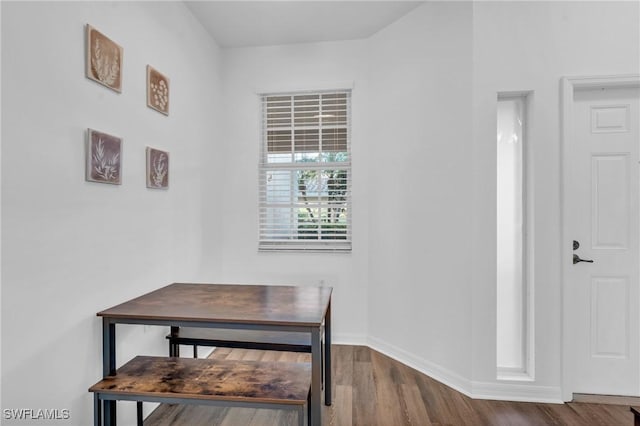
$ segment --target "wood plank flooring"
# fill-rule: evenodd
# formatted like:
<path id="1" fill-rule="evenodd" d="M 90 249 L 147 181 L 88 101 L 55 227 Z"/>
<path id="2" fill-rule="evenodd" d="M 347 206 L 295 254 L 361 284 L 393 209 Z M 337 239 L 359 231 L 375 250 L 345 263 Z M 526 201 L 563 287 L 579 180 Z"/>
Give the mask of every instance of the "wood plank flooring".
<path id="1" fill-rule="evenodd" d="M 526 403 L 480 400 L 474 400 L 394 360 L 366 347 L 358 346 L 334 345 L 332 358 L 334 371 L 333 390 L 334 401 L 332 406 L 323 408 L 323 425 L 328 426 L 445 426 L 531 426 L 556 425 L 579 426 L 616 426 L 633 425 L 633 416 L 628 406 L 586 403 L 550 404 Z M 276 410 L 167 405 L 162 405 L 145 420 L 145 426 L 285 426 L 296 425 L 295 413 Z M 211 358 L 297 362 L 309 362 L 309 354 L 217 348 Z"/>

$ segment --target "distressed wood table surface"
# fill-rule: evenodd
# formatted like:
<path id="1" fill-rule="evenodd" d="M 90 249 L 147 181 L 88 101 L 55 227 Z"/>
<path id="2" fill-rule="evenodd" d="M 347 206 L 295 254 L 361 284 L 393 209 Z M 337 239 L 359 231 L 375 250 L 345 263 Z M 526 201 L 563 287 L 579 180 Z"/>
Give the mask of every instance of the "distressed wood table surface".
<path id="1" fill-rule="evenodd" d="M 328 287 L 309 287 L 287 286 L 206 284 L 174 283 L 98 313 L 103 320 L 103 377 L 116 374 L 116 324 L 138 324 L 180 327 L 193 327 L 258 330 L 309 333 L 311 340 L 311 426 L 322 425 L 322 358 L 325 361 L 324 405 L 331 405 L 331 303 L 332 289 Z M 104 412 L 104 425 L 116 426 L 116 405 L 114 400 L 106 405 Z M 321 353 L 321 331 L 324 323 L 324 358 Z"/>

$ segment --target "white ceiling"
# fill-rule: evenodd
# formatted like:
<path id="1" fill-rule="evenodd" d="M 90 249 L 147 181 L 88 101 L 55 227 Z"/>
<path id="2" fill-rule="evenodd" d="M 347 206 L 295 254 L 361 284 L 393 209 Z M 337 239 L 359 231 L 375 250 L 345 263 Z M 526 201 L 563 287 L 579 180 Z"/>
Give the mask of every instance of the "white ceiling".
<path id="1" fill-rule="evenodd" d="M 327 41 L 360 39 L 369 37 L 423 3 L 422 1 L 317 1 L 312 0 L 296 1 L 239 1 L 184 1 L 187 6 L 221 47 L 237 47 L 275 45 Z"/>

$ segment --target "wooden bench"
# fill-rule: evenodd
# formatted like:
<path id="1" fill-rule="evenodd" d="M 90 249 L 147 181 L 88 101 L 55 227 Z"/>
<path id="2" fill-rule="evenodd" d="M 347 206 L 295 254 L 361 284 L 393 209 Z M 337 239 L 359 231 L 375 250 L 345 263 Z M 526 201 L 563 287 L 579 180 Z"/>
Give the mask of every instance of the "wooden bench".
<path id="1" fill-rule="evenodd" d="M 311 353 L 311 339 L 309 333 L 299 332 L 275 332 L 254 330 L 236 329 L 177 327 L 172 327 L 171 333 L 166 337 L 169 341 L 169 356 L 180 356 L 179 345 L 193 345 L 193 357 L 197 359 L 197 350 L 198 346 L 267 350 Z"/>
<path id="2" fill-rule="evenodd" d="M 140 403 L 144 401 L 160 403 L 213 405 L 217 406 L 285 409 L 298 411 L 298 425 L 304 426 L 310 417 L 309 403 L 311 378 L 311 365 L 307 363 L 297 363 L 201 359 L 166 357 L 138 356 L 117 370 L 116 374 L 105 378 L 91 387 L 89 391 L 94 393 L 94 426 L 103 426 L 102 415 L 104 401 L 128 400 Z M 138 426 L 143 426 L 140 410 L 138 416 Z"/>
<path id="3" fill-rule="evenodd" d="M 636 407 L 632 406 L 631 405 L 630 410 L 634 415 L 634 425 L 636 426 L 640 426 L 640 407 Z"/>

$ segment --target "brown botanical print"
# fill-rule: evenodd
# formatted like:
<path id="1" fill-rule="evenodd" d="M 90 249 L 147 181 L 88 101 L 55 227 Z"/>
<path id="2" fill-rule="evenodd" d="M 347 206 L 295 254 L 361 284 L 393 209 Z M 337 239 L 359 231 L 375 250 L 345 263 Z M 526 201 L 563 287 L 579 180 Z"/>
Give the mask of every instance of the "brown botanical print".
<path id="1" fill-rule="evenodd" d="M 117 184 L 121 184 L 121 164 L 122 142 L 120 138 L 90 129 L 88 129 L 89 135 L 87 154 L 86 179 L 90 181 L 104 183 Z"/>
<path id="2" fill-rule="evenodd" d="M 169 79 L 149 65 L 147 65 L 147 102 L 148 106 L 166 115 L 169 113 Z"/>
<path id="3" fill-rule="evenodd" d="M 119 45 L 88 24 L 86 28 L 87 38 L 87 48 L 86 69 L 87 77 L 116 91 L 121 93 L 122 79 L 122 65 L 123 49 Z"/>
<path id="4" fill-rule="evenodd" d="M 147 159 L 147 188 L 166 189 L 168 188 L 169 172 L 169 154 L 170 153 L 149 147 L 146 148 Z"/>

